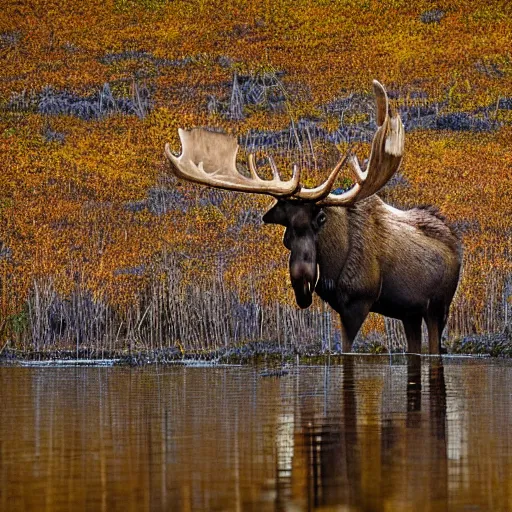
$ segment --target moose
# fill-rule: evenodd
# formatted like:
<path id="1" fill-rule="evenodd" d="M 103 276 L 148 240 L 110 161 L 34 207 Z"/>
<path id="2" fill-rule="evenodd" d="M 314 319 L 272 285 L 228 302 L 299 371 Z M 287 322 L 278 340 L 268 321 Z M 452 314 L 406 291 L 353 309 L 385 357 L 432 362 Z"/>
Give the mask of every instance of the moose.
<path id="1" fill-rule="evenodd" d="M 248 155 L 248 177 L 237 170 L 236 159 L 239 147 L 236 139 L 228 134 L 197 128 L 190 130 L 178 129 L 183 153 L 175 157 L 167 143 L 164 151 L 171 164 L 172 172 L 179 178 L 211 187 L 273 196 L 275 200 L 273 206 L 262 216 L 265 223 L 285 226 L 283 241 L 289 252 L 289 274 L 299 308 L 310 307 L 314 291 L 341 316 L 343 352 L 350 352 L 356 335 L 370 312 L 401 320 L 406 334 L 408 352 L 421 353 L 422 320 L 427 325 L 429 353 L 441 353 L 441 335 L 447 321 L 450 306 L 458 284 L 463 250 L 459 240 L 435 208 L 428 206 L 402 211 L 384 202 L 376 194 L 398 170 L 404 153 L 404 129 L 399 114 L 392 111 L 385 88 L 374 79 L 373 90 L 376 100 L 376 129 L 366 165 L 361 165 L 356 155 L 349 151 L 341 157 L 324 183 L 314 188 L 301 186 L 299 168 L 294 164 L 291 180 L 282 180 L 272 156 L 266 156 L 272 172 L 272 179 L 263 179 L 258 173 L 253 153 Z M 332 191 L 336 179 L 345 163 L 353 175 L 355 184 L 348 190 L 338 194 Z"/>

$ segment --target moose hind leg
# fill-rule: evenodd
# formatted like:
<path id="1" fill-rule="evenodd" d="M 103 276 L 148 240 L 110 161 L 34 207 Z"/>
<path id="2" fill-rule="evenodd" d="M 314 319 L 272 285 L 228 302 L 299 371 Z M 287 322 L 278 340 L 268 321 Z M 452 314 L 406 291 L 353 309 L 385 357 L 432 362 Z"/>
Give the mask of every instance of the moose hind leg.
<path id="1" fill-rule="evenodd" d="M 428 331 L 429 343 L 429 354 L 441 354 L 441 338 L 444 327 L 446 323 L 447 315 L 443 306 L 438 304 L 431 304 L 426 314 L 425 319 Z"/>
<path id="2" fill-rule="evenodd" d="M 421 335 L 422 315 L 411 315 L 402 321 L 404 327 L 405 333 L 407 340 L 407 352 L 412 353 L 421 354 Z"/>

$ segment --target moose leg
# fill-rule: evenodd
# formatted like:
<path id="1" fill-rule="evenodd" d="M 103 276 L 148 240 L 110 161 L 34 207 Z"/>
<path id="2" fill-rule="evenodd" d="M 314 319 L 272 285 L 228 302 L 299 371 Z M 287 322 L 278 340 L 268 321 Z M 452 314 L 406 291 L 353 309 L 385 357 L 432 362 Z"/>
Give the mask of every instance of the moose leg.
<path id="1" fill-rule="evenodd" d="M 443 306 L 438 304 L 431 304 L 426 314 L 425 319 L 428 331 L 429 341 L 429 354 L 441 354 L 441 336 L 446 323 L 447 315 Z"/>
<path id="2" fill-rule="evenodd" d="M 403 320 L 403 324 L 407 341 L 407 352 L 412 353 L 421 354 L 421 326 L 422 318 L 421 314 L 417 315 L 411 315 Z"/>
<path id="3" fill-rule="evenodd" d="M 371 307 L 371 303 L 364 301 L 352 301 L 344 306 L 340 314 L 341 322 L 342 348 L 343 352 L 350 352 L 352 348 L 352 344 L 364 321 L 368 315 Z"/>
<path id="4" fill-rule="evenodd" d="M 441 337 L 442 327 L 441 330 L 437 318 L 433 318 L 432 316 L 428 315 L 426 321 L 428 331 L 429 341 L 429 354 L 440 354 L 441 346 Z"/>

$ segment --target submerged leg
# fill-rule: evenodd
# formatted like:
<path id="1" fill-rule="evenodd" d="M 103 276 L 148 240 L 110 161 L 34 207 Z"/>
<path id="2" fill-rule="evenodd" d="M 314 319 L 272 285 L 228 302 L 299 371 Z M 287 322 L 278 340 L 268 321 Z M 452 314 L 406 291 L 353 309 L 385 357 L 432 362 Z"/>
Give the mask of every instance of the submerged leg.
<path id="1" fill-rule="evenodd" d="M 408 318 L 403 320 L 404 329 L 407 340 L 407 352 L 412 353 L 421 354 L 421 329 L 422 315 L 410 315 Z"/>

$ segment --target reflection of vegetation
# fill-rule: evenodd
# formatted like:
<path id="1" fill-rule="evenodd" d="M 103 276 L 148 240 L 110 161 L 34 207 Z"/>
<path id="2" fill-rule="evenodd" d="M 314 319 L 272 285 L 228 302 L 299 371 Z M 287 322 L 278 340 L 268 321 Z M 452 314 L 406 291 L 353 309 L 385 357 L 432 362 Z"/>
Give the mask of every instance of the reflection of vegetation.
<path id="1" fill-rule="evenodd" d="M 280 229 L 261 226 L 258 217 L 270 200 L 202 189 L 168 178 L 161 148 L 168 140 L 176 150 L 178 126 L 214 125 L 238 134 L 241 145 L 256 151 L 260 166 L 266 170 L 265 150 L 273 153 L 281 168 L 290 170 L 293 160 L 306 168 L 305 183 L 314 184 L 351 142 L 364 157 L 374 125 L 369 86 L 373 77 L 385 83 L 408 128 L 406 157 L 399 177 L 383 194 L 398 207 L 432 202 L 458 227 L 465 245 L 464 274 L 449 326 L 452 337 L 500 330 L 511 322 L 512 220 L 506 207 L 512 203 L 512 183 L 507 175 L 512 105 L 510 9 L 480 1 L 451 3 L 449 11 L 429 10 L 425 2 L 365 2 L 313 3 L 302 0 L 259 3 L 203 1 L 124 0 L 113 3 L 99 2 L 5 6 L 0 17 L 0 49 L 5 80 L 0 81 L 0 150 L 2 157 L 0 216 L 0 319 L 10 319 L 2 336 L 11 337 L 27 351 L 38 338 L 37 346 L 127 348 L 174 346 L 178 340 L 187 349 L 205 349 L 278 336 L 283 344 L 309 343 L 313 337 L 336 340 L 338 319 L 324 314 L 319 303 L 308 313 L 297 312 L 290 292 Z M 183 307 L 186 313 L 179 321 L 169 311 L 172 286 L 180 290 L 173 308 Z M 380 320 L 371 319 L 364 333 L 390 331 Z M 259 332 L 244 322 L 254 314 L 253 307 L 261 313 Z M 393 334 L 392 349 L 401 346 Z M 239 91 L 233 95 L 234 76 Z M 338 186 L 349 185 L 344 176 Z"/>

